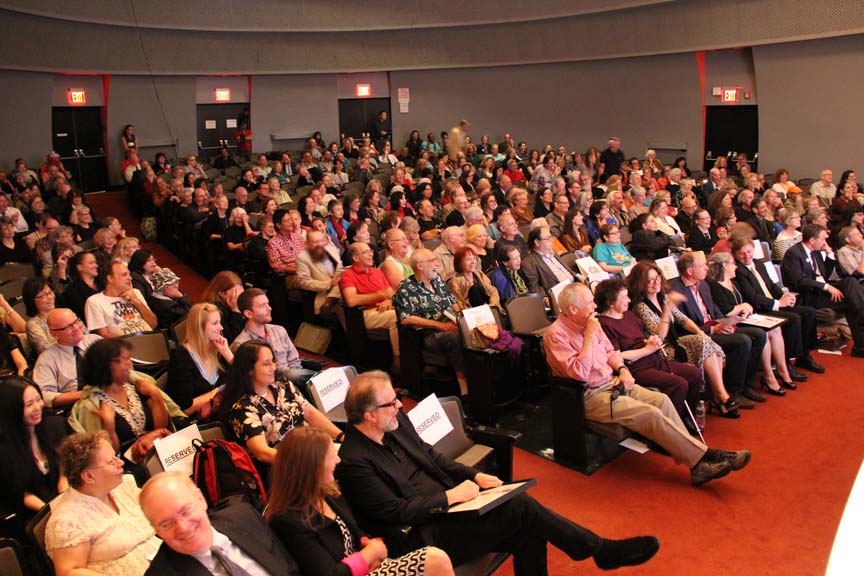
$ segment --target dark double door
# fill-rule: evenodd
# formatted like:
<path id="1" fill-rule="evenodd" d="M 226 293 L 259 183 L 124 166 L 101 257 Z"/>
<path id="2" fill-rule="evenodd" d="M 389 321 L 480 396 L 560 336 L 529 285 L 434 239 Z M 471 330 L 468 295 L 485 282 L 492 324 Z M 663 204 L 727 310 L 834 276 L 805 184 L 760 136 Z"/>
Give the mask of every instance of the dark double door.
<path id="1" fill-rule="evenodd" d="M 250 106 L 246 103 L 232 103 L 228 104 L 197 104 L 197 134 L 199 154 L 205 158 L 218 156 L 219 151 L 223 146 L 227 146 L 232 154 L 236 154 L 237 144 L 234 137 L 236 131 L 239 127 L 239 118 L 244 109 Z"/>
<path id="2" fill-rule="evenodd" d="M 706 127 L 705 148 L 706 154 L 703 168 L 706 172 L 712 168 L 718 156 L 728 156 L 729 165 L 734 164 L 736 159 L 735 154 L 742 152 L 746 153 L 751 165 L 752 171 L 756 171 L 757 165 L 755 161 L 758 150 L 758 109 L 756 105 L 745 106 L 706 106 Z"/>
<path id="3" fill-rule="evenodd" d="M 339 99 L 339 128 L 341 137 L 353 137 L 358 145 L 365 134 L 369 133 L 373 122 L 382 110 L 386 112 L 390 119 L 390 98 L 370 98 L 368 99 Z"/>
<path id="4" fill-rule="evenodd" d="M 64 166 L 71 174 L 73 182 L 79 190 L 86 192 L 108 190 L 108 172 L 105 153 L 105 131 L 102 121 L 101 107 L 54 107 L 52 111 L 52 149 L 60 155 Z"/>

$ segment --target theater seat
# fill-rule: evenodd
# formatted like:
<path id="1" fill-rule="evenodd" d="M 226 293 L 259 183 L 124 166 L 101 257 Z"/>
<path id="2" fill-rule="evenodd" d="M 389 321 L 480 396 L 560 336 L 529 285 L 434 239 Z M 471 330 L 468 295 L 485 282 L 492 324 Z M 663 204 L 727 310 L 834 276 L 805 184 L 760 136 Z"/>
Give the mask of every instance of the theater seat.
<path id="1" fill-rule="evenodd" d="M 553 445 L 555 460 L 573 467 L 583 474 L 590 475 L 607 462 L 613 459 L 624 450 L 618 443 L 629 436 L 629 431 L 621 425 L 590 422 L 585 419 L 585 406 L 584 402 L 585 382 L 554 376 L 552 380 L 553 418 Z"/>

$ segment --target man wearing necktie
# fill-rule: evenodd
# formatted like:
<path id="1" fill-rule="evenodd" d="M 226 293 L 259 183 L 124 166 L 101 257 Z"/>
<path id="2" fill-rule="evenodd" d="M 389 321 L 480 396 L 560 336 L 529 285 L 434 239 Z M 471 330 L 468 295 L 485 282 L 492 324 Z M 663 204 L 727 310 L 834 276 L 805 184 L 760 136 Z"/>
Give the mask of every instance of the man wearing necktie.
<path id="1" fill-rule="evenodd" d="M 827 243 L 828 231 L 824 226 L 813 224 L 802 228 L 802 241 L 792 247 L 786 252 L 781 267 L 783 278 L 790 290 L 799 294 L 799 303 L 820 310 L 831 310 L 845 314 L 854 342 L 851 353 L 853 357 L 864 358 L 864 288 L 854 279 L 849 277 L 834 281 L 830 279 L 837 265 L 833 251 Z"/>
<path id="2" fill-rule="evenodd" d="M 139 497 L 140 507 L 163 542 L 145 575 L 155 576 L 268 576 L 298 576 L 299 572 L 296 564 L 254 508 L 245 503 L 233 504 L 208 514 L 207 503 L 200 491 L 188 476 L 179 472 L 163 472 L 150 479 L 144 486 Z"/>
<path id="3" fill-rule="evenodd" d="M 791 292 L 785 292 L 769 276 L 764 262 L 754 259 L 754 246 L 749 237 L 736 235 L 731 238 L 731 246 L 737 269 L 733 282 L 741 293 L 743 300 L 752 305 L 755 311 L 760 313 L 765 312 L 778 317 L 786 318 L 787 322 L 781 328 L 786 346 L 787 355 L 796 359 L 795 367 L 805 369 L 815 373 L 824 373 L 824 368 L 815 362 L 809 352 L 817 346 L 816 310 L 810 307 L 801 305 L 797 302 L 797 296 Z M 790 365 L 789 373 L 794 381 L 807 381 L 806 375 L 802 374 Z"/>
<path id="4" fill-rule="evenodd" d="M 102 338 L 96 334 L 84 334 L 83 324 L 73 311 L 65 308 L 56 308 L 50 312 L 46 321 L 51 333 L 58 341 L 39 355 L 34 368 L 33 379 L 40 387 L 46 404 L 49 408 L 58 409 L 73 405 L 81 396 L 80 391 L 84 384 L 80 376 L 84 353 L 95 342 Z"/>

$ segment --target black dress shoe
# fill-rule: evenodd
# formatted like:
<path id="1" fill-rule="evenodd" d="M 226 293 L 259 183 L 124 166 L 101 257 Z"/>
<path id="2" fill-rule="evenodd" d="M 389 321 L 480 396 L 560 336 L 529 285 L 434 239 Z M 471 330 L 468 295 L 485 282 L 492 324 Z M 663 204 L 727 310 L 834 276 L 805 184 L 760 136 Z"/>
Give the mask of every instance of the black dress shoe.
<path id="1" fill-rule="evenodd" d="M 814 361 L 810 355 L 796 361 L 796 368 L 800 368 L 814 373 L 821 374 L 825 373 L 825 368 Z M 853 347 L 853 357 L 855 350 Z"/>
<path id="2" fill-rule="evenodd" d="M 644 563 L 654 556 L 659 549 L 659 540 L 652 536 L 642 536 L 621 540 L 604 540 L 599 549 L 594 555 L 594 561 L 599 568 L 605 570 L 613 570 L 623 566 L 634 566 Z"/>
<path id="3" fill-rule="evenodd" d="M 789 374 L 792 381 L 797 382 L 805 382 L 809 379 L 807 375 L 800 372 L 791 364 L 787 364 L 787 369 Z"/>

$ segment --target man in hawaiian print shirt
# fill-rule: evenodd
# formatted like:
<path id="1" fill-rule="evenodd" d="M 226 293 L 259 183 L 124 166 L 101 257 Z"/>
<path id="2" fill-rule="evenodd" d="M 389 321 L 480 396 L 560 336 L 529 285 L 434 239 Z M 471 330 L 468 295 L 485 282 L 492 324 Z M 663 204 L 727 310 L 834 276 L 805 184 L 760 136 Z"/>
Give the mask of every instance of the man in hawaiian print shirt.
<path id="1" fill-rule="evenodd" d="M 438 273 L 439 260 L 432 251 L 424 249 L 414 250 L 409 262 L 414 272 L 413 276 L 405 279 L 399 286 L 392 300 L 399 322 L 405 326 L 416 326 L 424 329 L 423 345 L 426 350 L 446 355 L 456 374 L 462 396 L 467 396 L 467 382 L 463 370 L 462 344 L 456 320 L 455 299 Z"/>

